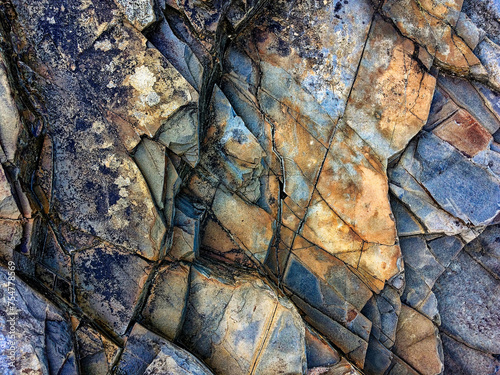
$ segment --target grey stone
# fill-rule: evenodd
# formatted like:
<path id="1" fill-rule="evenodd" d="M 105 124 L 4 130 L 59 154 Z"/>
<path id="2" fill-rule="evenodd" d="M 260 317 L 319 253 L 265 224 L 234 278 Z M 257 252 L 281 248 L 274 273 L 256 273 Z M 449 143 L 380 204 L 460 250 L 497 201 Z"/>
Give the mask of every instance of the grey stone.
<path id="1" fill-rule="evenodd" d="M 11 265 L 11 269 L 0 267 L 0 283 L 2 287 L 0 291 L 1 300 L 0 321 L 2 328 L 0 332 L 0 340 L 2 344 L 2 360 L 0 364 L 4 374 L 12 375 L 22 373 L 56 374 L 60 373 L 78 373 L 74 359 L 74 345 L 72 337 L 71 325 L 67 315 L 44 297 L 31 289 L 28 285 L 15 276 L 15 267 Z M 12 354 L 12 358 L 8 357 Z"/>
<path id="2" fill-rule="evenodd" d="M 490 272 L 500 278 L 500 225 L 493 225 L 486 228 L 479 236 L 479 237 L 467 244 L 464 249 L 470 255 L 480 264 Z"/>
<path id="3" fill-rule="evenodd" d="M 500 353 L 500 321 L 499 317 L 500 307 L 500 294 L 499 281 L 482 267 L 466 252 L 461 252 L 435 284 L 434 290 L 440 309 L 443 331 L 458 338 L 469 346 L 490 353 Z"/>
<path id="4" fill-rule="evenodd" d="M 338 352 L 323 338 L 313 329 L 306 325 L 305 335 L 306 345 L 307 363 L 308 369 L 316 367 L 321 367 L 333 365 L 340 361 L 340 356 Z"/>
<path id="5" fill-rule="evenodd" d="M 169 149 L 181 157 L 193 168 L 198 164 L 199 158 L 199 141 L 198 136 L 199 132 L 198 121 L 198 111 L 196 107 L 191 106 L 181 108 L 170 117 L 162 126 L 158 131 L 157 137 L 159 142 L 163 144 Z"/>
<path id="6" fill-rule="evenodd" d="M 420 236 L 404 238 L 399 241 L 405 264 L 410 266 L 421 276 L 428 286 L 430 288 L 432 288 L 435 282 L 445 269 L 442 265 L 438 263 L 436 259 L 427 247 L 425 239 Z"/>
<path id="7" fill-rule="evenodd" d="M 451 337 L 443 333 L 442 332 L 441 337 L 443 344 L 445 369 L 444 374 L 446 375 L 463 374 L 491 374 L 496 375 L 500 368 L 500 360 L 492 355 L 471 348 L 455 340 Z"/>
<path id="8" fill-rule="evenodd" d="M 291 373 L 303 373 L 306 368 L 306 360 L 304 330 L 303 322 L 291 303 L 284 298 L 278 297 L 272 289 L 258 278 L 251 275 L 230 275 L 220 268 L 211 270 L 200 265 L 196 265 L 191 268 L 191 284 L 186 315 L 180 339 L 183 344 L 202 359 L 217 373 L 246 374 L 253 368 L 260 374 Z"/>
<path id="9" fill-rule="evenodd" d="M 81 308 L 94 319 L 120 335 L 125 333 L 140 297 L 144 285 L 152 267 L 144 259 L 108 244 L 104 244 L 79 252 L 74 256 L 76 295 L 76 301 Z"/>
<path id="10" fill-rule="evenodd" d="M 194 356 L 172 343 L 149 331 L 138 323 L 136 323 L 128 339 L 123 353 L 118 364 L 116 373 L 120 375 L 139 374 L 144 374 L 186 375 L 190 374 L 197 375 L 209 375 L 213 373 Z"/>
<path id="11" fill-rule="evenodd" d="M 488 81 L 497 91 L 500 90 L 500 46 L 493 42 L 487 37 L 476 47 L 476 52 L 478 57 L 486 69 L 488 73 Z"/>
<path id="12" fill-rule="evenodd" d="M 182 326 L 184 314 L 186 307 L 189 290 L 189 266 L 181 264 L 172 263 L 161 267 L 155 277 L 148 299 L 142 312 L 143 319 L 143 324 L 157 332 L 173 342 L 178 335 Z"/>
<path id="13" fill-rule="evenodd" d="M 450 263 L 460 251 L 463 247 L 462 241 L 456 236 L 443 236 L 432 240 L 427 243 L 429 248 L 432 252 L 440 264 L 445 267 L 448 267 Z"/>

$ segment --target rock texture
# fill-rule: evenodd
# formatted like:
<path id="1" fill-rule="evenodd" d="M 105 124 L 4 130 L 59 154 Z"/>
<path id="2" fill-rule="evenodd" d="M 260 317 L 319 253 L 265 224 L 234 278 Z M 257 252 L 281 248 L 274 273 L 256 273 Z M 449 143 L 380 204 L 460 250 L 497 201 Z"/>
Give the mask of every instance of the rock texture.
<path id="1" fill-rule="evenodd" d="M 500 8 L 497 1 L 455 0 L 276 0 L 189 1 L 185 0 L 2 0 L 0 6 L 0 338 L 2 373 L 107 375 L 164 374 L 270 375 L 279 374 L 367 374 L 380 375 L 497 374 L 500 370 L 500 36 Z"/>

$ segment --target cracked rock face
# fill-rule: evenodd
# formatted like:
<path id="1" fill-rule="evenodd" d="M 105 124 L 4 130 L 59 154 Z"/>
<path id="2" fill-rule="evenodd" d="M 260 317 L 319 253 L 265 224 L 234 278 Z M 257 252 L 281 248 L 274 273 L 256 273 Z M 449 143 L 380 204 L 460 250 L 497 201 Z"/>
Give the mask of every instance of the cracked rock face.
<path id="1" fill-rule="evenodd" d="M 5 374 L 113 375 L 166 374 L 265 375 L 284 374 L 377 375 L 500 374 L 500 6 L 494 0 L 297 0 L 209 0 L 5 0 L 0 3 L 0 366 Z"/>

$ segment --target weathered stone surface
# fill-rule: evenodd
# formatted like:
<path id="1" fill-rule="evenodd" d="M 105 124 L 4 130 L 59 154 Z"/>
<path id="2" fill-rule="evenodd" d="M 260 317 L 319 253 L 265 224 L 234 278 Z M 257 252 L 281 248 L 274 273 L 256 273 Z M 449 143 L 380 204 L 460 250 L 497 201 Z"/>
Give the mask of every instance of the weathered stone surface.
<path id="1" fill-rule="evenodd" d="M 476 48 L 478 56 L 488 73 L 488 81 L 497 91 L 500 90 L 500 46 L 499 46 L 486 37 Z"/>
<path id="2" fill-rule="evenodd" d="M 402 305 L 401 313 L 399 319 L 394 351 L 398 355 L 419 372 L 425 374 L 440 374 L 443 369 L 443 357 L 441 343 L 437 329 L 431 321 L 416 311 L 406 305 Z"/>
<path id="3" fill-rule="evenodd" d="M 490 353 L 498 353 L 500 340 L 498 336 L 500 331 L 498 327 L 499 321 L 498 317 L 500 298 L 498 280 L 489 273 L 466 252 L 461 252 L 438 280 L 434 289 L 440 309 L 443 330 L 447 333 L 458 338 L 469 346 Z"/>
<path id="4" fill-rule="evenodd" d="M 74 354 L 74 345 L 68 315 L 56 307 L 41 295 L 35 292 L 26 284 L 15 276 L 15 265 L 8 269 L 0 266 L 1 300 L 0 321 L 1 325 L 0 338 L 2 350 L 2 359 L 0 363 L 3 373 L 10 375 L 22 373 L 34 373 L 47 374 L 52 373 L 73 374 L 77 373 L 77 369 Z"/>
<path id="5" fill-rule="evenodd" d="M 183 107 L 173 114 L 162 126 L 158 131 L 158 141 L 166 146 L 167 148 L 183 158 L 188 163 L 193 167 L 195 167 L 199 160 L 199 142 L 198 135 L 199 131 L 198 122 L 198 113 L 196 107 Z"/>
<path id="6" fill-rule="evenodd" d="M 82 373 L 93 375 L 98 375 L 107 373 L 111 368 L 114 361 L 118 353 L 119 347 L 103 335 L 98 332 L 87 324 L 81 323 L 75 333 L 78 350 L 80 369 Z"/>
<path id="7" fill-rule="evenodd" d="M 417 190 L 418 194 L 424 197 L 428 194 L 429 206 L 439 204 L 447 214 L 439 213 L 442 217 L 451 214 L 460 220 L 455 224 L 452 218 L 447 219 L 452 230 L 443 230 L 447 233 L 453 234 L 466 229 L 452 229 L 454 225 L 462 226 L 459 221 L 476 225 L 485 225 L 493 220 L 498 213 L 498 201 L 500 185 L 498 179 L 488 171 L 472 163 L 451 146 L 430 133 L 424 132 L 415 143 L 414 149 L 415 157 L 402 158 L 399 166 L 392 171 L 391 180 L 398 185 L 393 188 L 393 192 L 401 199 L 409 204 L 415 214 L 422 219 L 427 228 L 432 227 L 434 218 L 439 212 L 429 212 L 425 206 L 421 208 L 417 206 L 418 202 L 412 197 L 413 191 Z M 459 179 L 461 183 L 453 183 Z M 466 177 L 462 179 L 466 170 Z"/>
<path id="8" fill-rule="evenodd" d="M 258 261 L 263 263 L 273 234 L 271 217 L 263 210 L 258 207 L 250 205 L 236 195 L 232 195 L 223 189 L 218 189 L 212 204 L 212 210 L 222 226 L 226 228 L 233 236 L 235 241 L 248 251 L 250 256 L 254 257 Z M 249 226 L 255 229 L 252 231 L 248 230 Z"/>
<path id="9" fill-rule="evenodd" d="M 498 227 L 500 220 L 500 97 L 497 80 L 500 9 L 494 1 L 456 0 L 328 0 L 324 1 L 70 0 L 57 4 L 49 0 L 3 0 L 0 9 L 0 262 L 15 261 L 18 274 L 36 290 L 42 290 L 59 309 L 42 302 L 26 313 L 40 318 L 35 340 L 20 343 L 20 348 L 33 343 L 38 348 L 22 357 L 30 372 L 68 374 L 166 374 L 211 373 L 194 355 L 198 356 L 217 374 L 438 374 L 444 369 L 437 326 L 445 340 L 444 373 L 490 373 L 497 364 Z M 21 308 L 33 293 L 25 287 Z M 63 312 L 70 312 L 72 332 Z"/>
<path id="10" fill-rule="evenodd" d="M 470 17 L 474 24 L 482 29 L 487 33 L 488 37 L 496 43 L 500 43 L 500 27 L 498 19 L 500 15 L 500 8 L 497 1 L 493 0 L 465 0 L 463 3 L 463 11 Z"/>
<path id="11" fill-rule="evenodd" d="M 150 0 L 116 0 L 116 2 L 119 7 L 125 15 L 128 21 L 134 25 L 137 29 L 141 31 L 152 23 L 156 20 L 156 16 L 153 9 L 154 1 Z"/>
<path id="12" fill-rule="evenodd" d="M 172 341 L 177 337 L 181 329 L 189 291 L 189 277 L 190 267 L 179 263 L 173 263 L 160 268 L 154 280 L 148 299 L 144 308 L 141 313 L 144 318 L 143 324 L 161 334 L 168 339 Z"/>
<path id="13" fill-rule="evenodd" d="M 260 374 L 291 373 L 303 373 L 306 368 L 304 326 L 297 312 L 287 300 L 277 296 L 273 290 L 259 279 L 251 276 L 234 276 L 233 281 L 226 275 L 219 276 L 203 266 L 192 266 L 191 283 L 185 321 L 180 338 L 184 345 L 198 355 L 217 373 L 245 374 L 252 370 Z"/>
<path id="14" fill-rule="evenodd" d="M 316 332 L 311 328 L 306 325 L 305 335 L 306 345 L 307 365 L 309 370 L 316 367 L 324 367 L 333 365 L 338 363 L 341 359 L 337 351 L 323 338 Z"/>
<path id="15" fill-rule="evenodd" d="M 4 220 L 0 219 L 0 258 L 5 264 L 13 260 L 13 252 L 16 246 L 20 244 L 22 236 L 22 226 L 20 221 Z"/>
<path id="16" fill-rule="evenodd" d="M 378 17 L 376 17 L 361 60 L 357 77 L 350 96 L 344 117 L 346 123 L 356 131 L 371 147 L 383 163 L 390 157 L 403 149 L 411 138 L 416 135 L 426 122 L 431 102 L 435 84 L 435 78 L 423 70 L 413 58 L 415 47 L 411 41 L 398 35 L 393 26 Z"/>
<path id="17" fill-rule="evenodd" d="M 485 353 L 471 348 L 469 346 L 465 345 L 445 334 L 441 333 L 441 337 L 443 344 L 444 355 L 445 361 L 444 360 L 445 369 L 444 374 L 456 374 L 463 373 L 470 374 L 479 373 L 488 373 L 493 374 L 497 373 L 500 366 L 500 360 L 491 355 Z"/>
<path id="18" fill-rule="evenodd" d="M 213 373 L 195 357 L 172 343 L 149 331 L 136 322 L 128 339 L 124 350 L 121 356 L 116 373 L 120 375 L 139 374 L 144 374 L 151 375 L 155 374 L 178 375 L 190 374 L 199 375 L 208 375 Z"/>
<path id="19" fill-rule="evenodd" d="M 121 249 L 108 244 L 104 244 L 77 253 L 74 257 L 76 293 L 76 300 L 83 310 L 97 321 L 111 329 L 119 335 L 123 335 L 127 328 L 147 278 L 151 270 L 151 266 L 146 261 L 139 257 L 126 252 Z"/>
<path id="20" fill-rule="evenodd" d="M 456 35 L 452 28 L 457 22 L 462 1 L 430 1 L 420 2 L 413 0 L 396 1 L 388 0 L 383 3 L 383 12 L 393 20 L 398 28 L 403 34 L 425 47 L 428 52 L 435 57 L 435 61 L 444 68 L 461 75 L 485 76 L 486 72 L 478 59 L 464 41 Z"/>
<path id="21" fill-rule="evenodd" d="M 173 235 L 173 243 L 168 255 L 172 258 L 180 260 L 185 260 L 192 261 L 199 256 L 200 238 L 200 225 L 201 219 L 204 213 L 204 207 L 198 204 L 190 202 L 188 198 L 182 196 L 176 198 L 175 205 L 176 209 L 175 211 Z"/>
<path id="22" fill-rule="evenodd" d="M 469 157 L 473 157 L 482 151 L 488 148 L 490 143 L 493 139 L 490 133 L 477 122 L 470 114 L 463 110 L 458 110 L 456 113 L 442 123 L 435 129 L 433 130 L 433 134 L 446 141 Z"/>

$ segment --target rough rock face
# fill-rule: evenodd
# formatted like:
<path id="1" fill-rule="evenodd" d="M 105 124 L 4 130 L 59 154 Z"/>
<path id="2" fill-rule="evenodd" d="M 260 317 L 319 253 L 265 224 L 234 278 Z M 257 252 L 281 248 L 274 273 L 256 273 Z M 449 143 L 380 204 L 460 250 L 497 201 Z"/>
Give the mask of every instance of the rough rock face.
<path id="1" fill-rule="evenodd" d="M 160 0 L 4 0 L 0 2 L 0 359 L 1 373 L 109 375 L 162 374 L 284 374 L 377 375 L 500 374 L 500 5 L 494 0 L 297 0 L 236 0 L 214 1 Z"/>

